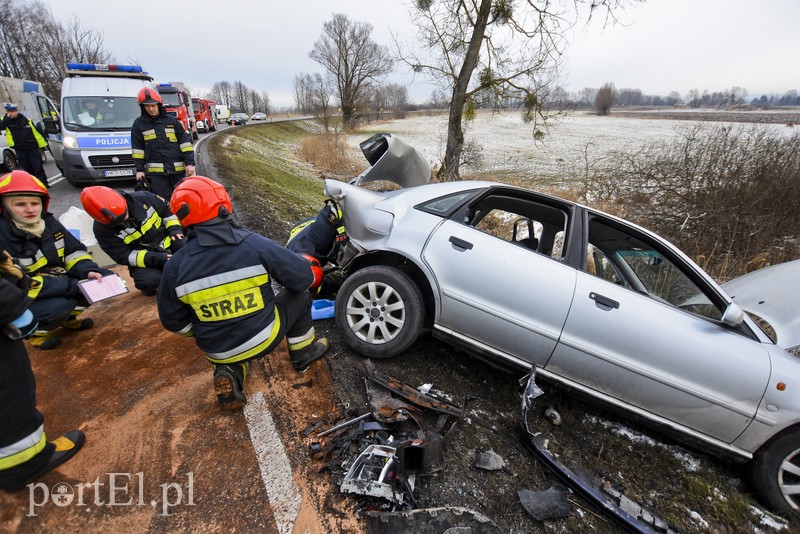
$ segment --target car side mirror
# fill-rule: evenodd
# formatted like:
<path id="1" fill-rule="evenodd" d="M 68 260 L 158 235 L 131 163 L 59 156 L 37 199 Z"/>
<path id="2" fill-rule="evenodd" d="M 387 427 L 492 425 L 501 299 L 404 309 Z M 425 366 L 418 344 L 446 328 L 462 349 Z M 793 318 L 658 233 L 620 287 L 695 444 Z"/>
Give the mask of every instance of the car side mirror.
<path id="1" fill-rule="evenodd" d="M 731 302 L 726 309 L 722 316 L 721 320 L 723 323 L 733 327 L 739 326 L 743 322 L 744 318 L 744 312 L 742 308 L 737 304 L 735 302 Z"/>

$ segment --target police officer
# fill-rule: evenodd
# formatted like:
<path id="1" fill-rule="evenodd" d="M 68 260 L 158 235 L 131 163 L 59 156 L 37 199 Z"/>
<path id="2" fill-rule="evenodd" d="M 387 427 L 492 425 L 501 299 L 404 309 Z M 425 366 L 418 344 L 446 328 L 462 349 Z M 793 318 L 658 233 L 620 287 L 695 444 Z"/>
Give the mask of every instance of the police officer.
<path id="1" fill-rule="evenodd" d="M 73 430 L 51 442 L 47 441 L 44 431 L 44 418 L 36 406 L 35 381 L 28 354 L 22 339 L 31 335 L 37 329 L 37 321 L 30 308 L 32 301 L 27 295 L 27 278 L 22 270 L 5 250 L 0 249 L 0 355 L 0 431 L 0 489 L 7 491 L 19 491 L 47 471 L 51 470 L 69 460 L 82 446 L 85 440 L 84 434 L 79 430 Z"/>
<path id="2" fill-rule="evenodd" d="M 48 188 L 48 182 L 43 166 L 41 150 L 47 148 L 47 142 L 43 134 L 31 120 L 19 112 L 15 104 L 7 103 L 5 106 L 6 114 L 0 122 L 0 130 L 4 130 L 9 147 L 14 148 L 18 165 L 27 172 L 35 176 Z"/>
<path id="3" fill-rule="evenodd" d="M 158 297 L 159 318 L 166 329 L 185 335 L 194 336 L 197 344 L 214 367 L 214 389 L 222 410 L 239 410 L 246 402 L 243 386 L 250 360 L 268 355 L 286 337 L 290 358 L 296 370 L 302 373 L 328 350 L 328 339 L 316 337 L 310 312 L 311 300 L 308 288 L 319 281 L 307 260 L 267 238 L 239 227 L 231 219 L 232 206 L 225 187 L 207 177 L 189 177 L 176 187 L 169 205 L 186 229 L 186 244 L 165 266 Z M 273 281 L 283 286 L 276 296 L 271 285 Z"/>
<path id="4" fill-rule="evenodd" d="M 193 175 L 195 171 L 194 152 L 190 137 L 176 118 L 167 114 L 163 107 L 161 95 L 154 88 L 146 87 L 140 90 L 137 97 L 141 110 L 141 116 L 134 121 L 131 134 L 132 152 L 136 169 L 136 179 L 147 183 L 154 193 L 168 200 L 177 183 L 185 177 Z"/>
<path id="5" fill-rule="evenodd" d="M 51 214 L 47 212 L 50 198 L 47 189 L 38 179 L 23 170 L 15 170 L 0 178 L 0 245 L 21 265 L 32 280 L 27 294 L 34 300 L 30 307 L 39 322 L 39 328 L 32 337 L 31 344 L 41 350 L 53 349 L 61 343 L 56 330 L 60 325 L 69 330 L 83 330 L 93 325 L 92 320 L 77 317 L 90 305 L 78 288 L 78 281 L 89 279 L 101 280 L 103 276 L 112 272 L 98 267 L 82 244 Z"/>
<path id="6" fill-rule="evenodd" d="M 164 265 L 183 244 L 183 237 L 181 225 L 163 198 L 148 191 L 127 192 L 102 186 L 92 186 L 84 189 L 81 194 L 81 201 L 84 208 L 95 221 L 93 231 L 99 245 L 108 256 L 121 265 L 127 265 L 136 288 L 146 295 L 155 295 L 159 286 Z"/>

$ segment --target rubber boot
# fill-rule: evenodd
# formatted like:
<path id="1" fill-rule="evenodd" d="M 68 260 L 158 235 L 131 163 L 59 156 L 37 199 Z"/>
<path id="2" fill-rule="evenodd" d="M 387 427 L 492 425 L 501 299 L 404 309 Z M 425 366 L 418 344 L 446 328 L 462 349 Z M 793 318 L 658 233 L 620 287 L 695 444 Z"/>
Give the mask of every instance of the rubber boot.
<path id="1" fill-rule="evenodd" d="M 243 386 L 249 367 L 249 362 L 218 365 L 214 367 L 214 389 L 221 409 L 225 411 L 239 410 L 245 405 L 247 401 L 243 391 Z"/>
<path id="2" fill-rule="evenodd" d="M 48 461 L 41 469 L 15 487 L 9 488 L 9 491 L 20 491 L 44 474 L 52 470 L 66 462 L 70 459 L 81 449 L 85 442 L 85 436 L 83 432 L 79 430 L 72 430 L 49 443 L 56 448 Z"/>
<path id="3" fill-rule="evenodd" d="M 68 320 L 64 322 L 61 326 L 68 330 L 75 331 L 85 330 L 93 326 L 93 321 L 91 318 L 79 319 L 79 315 L 83 313 L 86 308 L 78 307 L 73 309 Z"/>
<path id="4" fill-rule="evenodd" d="M 297 350 L 290 350 L 289 353 L 292 363 L 297 372 L 304 373 L 313 362 L 323 357 L 328 350 L 329 344 L 327 338 L 319 338 L 310 345 L 304 348 Z"/>
<path id="5" fill-rule="evenodd" d="M 56 335 L 55 331 L 50 331 L 38 330 L 30 337 L 31 345 L 40 350 L 50 350 L 58 347 L 61 343 L 60 337 Z"/>

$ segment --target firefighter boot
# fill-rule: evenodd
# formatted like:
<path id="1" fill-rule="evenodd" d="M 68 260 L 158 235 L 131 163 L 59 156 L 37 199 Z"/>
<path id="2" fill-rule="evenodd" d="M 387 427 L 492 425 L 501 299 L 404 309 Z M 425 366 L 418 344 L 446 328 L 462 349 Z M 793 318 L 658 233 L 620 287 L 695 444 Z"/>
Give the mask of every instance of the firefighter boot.
<path id="1" fill-rule="evenodd" d="M 55 448 L 54 452 L 46 464 L 39 470 L 23 481 L 17 486 L 9 488 L 10 491 L 20 491 L 33 482 L 42 475 L 52 470 L 66 462 L 74 456 L 82 447 L 85 442 L 85 436 L 81 430 L 71 430 L 60 437 L 50 442 Z"/>
<path id="2" fill-rule="evenodd" d="M 214 389 L 221 409 L 225 411 L 231 411 L 240 409 L 245 405 L 247 401 L 243 391 L 243 386 L 249 366 L 249 362 L 243 363 L 236 363 L 229 365 L 221 365 L 215 366 L 214 373 Z"/>
<path id="3" fill-rule="evenodd" d="M 327 338 L 319 338 L 312 344 L 304 348 L 296 350 L 290 350 L 289 352 L 292 363 L 297 372 L 304 373 L 313 362 L 323 357 L 328 350 L 329 344 Z"/>
<path id="4" fill-rule="evenodd" d="M 60 337 L 55 334 L 55 331 L 36 330 L 30 339 L 32 347 L 42 350 L 50 350 L 58 347 L 61 343 Z"/>
<path id="5" fill-rule="evenodd" d="M 77 307 L 71 313 L 69 319 L 62 324 L 63 327 L 68 330 L 75 331 L 85 330 L 93 326 L 93 321 L 91 318 L 79 319 L 79 315 L 85 311 L 85 308 Z"/>

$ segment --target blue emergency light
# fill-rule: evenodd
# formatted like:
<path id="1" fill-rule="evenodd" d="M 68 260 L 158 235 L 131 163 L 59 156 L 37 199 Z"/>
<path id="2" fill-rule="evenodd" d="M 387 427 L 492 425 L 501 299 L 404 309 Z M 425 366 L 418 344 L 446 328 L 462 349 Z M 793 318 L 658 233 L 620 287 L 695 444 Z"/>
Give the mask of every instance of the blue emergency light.
<path id="1" fill-rule="evenodd" d="M 119 72 L 139 73 L 143 72 L 141 66 L 131 65 L 119 65 L 99 64 L 77 63 L 68 63 L 67 68 L 71 70 L 96 71 Z"/>
<path id="2" fill-rule="evenodd" d="M 159 82 L 158 87 L 171 87 L 174 86 L 170 83 L 160 83 Z"/>

